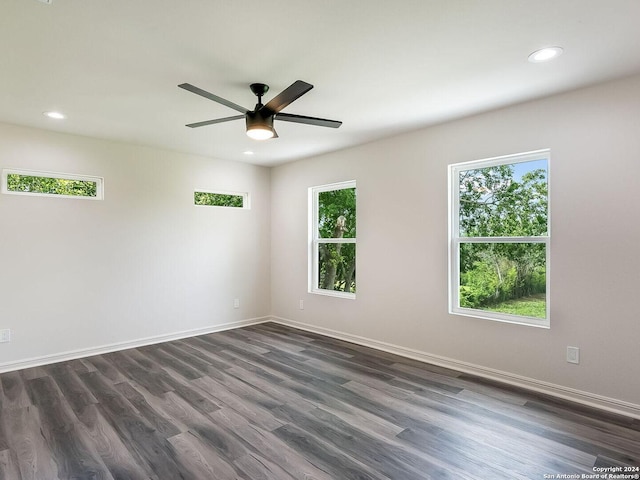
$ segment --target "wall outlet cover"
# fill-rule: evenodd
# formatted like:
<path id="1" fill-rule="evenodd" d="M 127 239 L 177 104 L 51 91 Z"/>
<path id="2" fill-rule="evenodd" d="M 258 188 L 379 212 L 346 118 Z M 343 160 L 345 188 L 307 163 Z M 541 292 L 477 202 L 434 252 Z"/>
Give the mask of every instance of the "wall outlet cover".
<path id="1" fill-rule="evenodd" d="M 579 348 L 577 347 L 568 346 L 567 349 L 566 358 L 567 362 L 577 364 L 579 364 Z"/>
<path id="2" fill-rule="evenodd" d="M 10 342 L 11 340 L 11 330 L 9 329 L 3 329 L 1 330 L 0 331 L 0 342 Z"/>

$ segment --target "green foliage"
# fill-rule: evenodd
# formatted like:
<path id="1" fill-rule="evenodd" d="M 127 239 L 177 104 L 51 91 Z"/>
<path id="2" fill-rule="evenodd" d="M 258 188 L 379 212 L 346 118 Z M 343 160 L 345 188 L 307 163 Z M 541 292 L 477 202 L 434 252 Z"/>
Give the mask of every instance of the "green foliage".
<path id="1" fill-rule="evenodd" d="M 546 236 L 548 229 L 547 213 L 548 207 L 546 169 L 531 169 L 516 180 L 514 173 L 514 165 L 501 165 L 492 167 L 463 171 L 460 176 L 460 212 L 459 221 L 461 237 L 525 237 Z M 546 292 L 546 251 L 544 243 L 513 242 L 495 243 L 464 243 L 460 244 L 460 307 L 494 310 L 494 305 Z"/>
<path id="2" fill-rule="evenodd" d="M 341 216 L 345 218 L 345 229 L 342 233 L 343 238 L 356 238 L 356 188 L 346 188 L 344 189 L 319 192 L 318 205 L 318 225 L 320 238 L 335 238 L 335 232 L 334 231 L 337 219 Z"/>
<path id="3" fill-rule="evenodd" d="M 224 194 L 204 192 L 194 192 L 194 199 L 195 205 L 219 206 L 228 207 L 233 207 L 242 208 L 244 205 L 244 198 L 242 195 Z"/>
<path id="4" fill-rule="evenodd" d="M 319 286 L 323 289 L 355 293 L 356 289 L 355 263 L 356 253 L 355 244 L 351 243 L 344 244 L 319 244 Z"/>
<path id="5" fill-rule="evenodd" d="M 7 187 L 9 191 L 71 196 L 92 197 L 97 197 L 97 184 L 95 181 L 83 180 L 72 180 L 68 179 L 26 175 L 18 174 L 7 174 Z"/>
<path id="6" fill-rule="evenodd" d="M 546 300 L 544 295 L 536 295 L 529 297 L 525 297 L 513 300 L 510 300 L 487 307 L 481 307 L 482 310 L 489 310 L 494 312 L 538 318 L 546 318 Z"/>
<path id="7" fill-rule="evenodd" d="M 543 236 L 547 234 L 547 221 L 548 199 L 546 172 L 543 168 L 526 172 L 518 182 L 514 178 L 514 165 L 501 165 L 492 167 L 463 171 L 460 176 L 460 236 L 479 237 L 534 236 Z"/>
<path id="8" fill-rule="evenodd" d="M 356 188 L 346 188 L 318 193 L 318 232 L 320 238 L 356 238 Z M 356 285 L 356 247 L 354 243 L 320 243 L 318 256 L 319 288 L 355 293 Z"/>

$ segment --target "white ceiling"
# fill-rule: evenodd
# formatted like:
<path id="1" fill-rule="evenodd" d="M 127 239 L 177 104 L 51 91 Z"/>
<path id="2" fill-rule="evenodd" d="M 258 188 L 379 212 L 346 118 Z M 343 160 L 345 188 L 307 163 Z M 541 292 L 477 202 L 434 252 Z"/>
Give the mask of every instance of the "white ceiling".
<path id="1" fill-rule="evenodd" d="M 495 108 L 640 72 L 640 1 L 636 0 L 308 0 L 55 0 L 49 5 L 37 0 L 0 0 L 0 121 L 264 165 L 274 165 L 295 159 L 367 142 L 374 139 Z M 235 111 L 176 87 L 181 83 L 190 83 L 251 109 L 256 101 L 247 84 L 261 82 L 272 86 L 266 101 L 299 78 L 316 87 L 283 111 L 344 121 L 340 130 L 275 121 L 280 138 L 259 143 L 245 136 L 243 120 L 193 129 L 183 126 L 187 123 L 235 115 Z M 526 57 L 534 50 L 555 44 L 564 47 L 564 55 L 546 64 L 530 64 Z M 41 115 L 48 110 L 62 110 L 69 118 L 57 122 Z"/>

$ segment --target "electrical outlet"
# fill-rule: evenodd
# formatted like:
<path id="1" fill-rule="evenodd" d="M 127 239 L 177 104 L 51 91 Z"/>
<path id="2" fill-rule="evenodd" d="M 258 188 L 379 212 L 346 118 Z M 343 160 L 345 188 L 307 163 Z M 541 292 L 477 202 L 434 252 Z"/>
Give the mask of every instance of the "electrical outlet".
<path id="1" fill-rule="evenodd" d="M 240 303 L 239 299 L 234 299 L 234 301 L 233 305 L 235 309 L 239 308 L 240 304 Z"/>
<path id="2" fill-rule="evenodd" d="M 300 310 L 304 310 L 304 302 L 301 298 L 301 300 L 299 300 L 299 308 Z"/>
<path id="3" fill-rule="evenodd" d="M 579 364 L 579 348 L 577 347 L 568 346 L 567 349 L 566 358 L 567 362 L 577 364 Z"/>
<path id="4" fill-rule="evenodd" d="M 9 329 L 3 329 L 1 330 L 0 331 L 0 342 L 10 342 L 11 340 L 11 330 Z"/>

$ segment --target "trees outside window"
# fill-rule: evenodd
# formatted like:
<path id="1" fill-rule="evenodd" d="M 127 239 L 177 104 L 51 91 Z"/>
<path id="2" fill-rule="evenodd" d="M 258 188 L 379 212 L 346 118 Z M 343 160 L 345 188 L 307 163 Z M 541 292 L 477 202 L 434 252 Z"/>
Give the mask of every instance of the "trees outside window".
<path id="1" fill-rule="evenodd" d="M 356 186 L 355 181 L 333 184 L 310 188 L 310 271 L 309 292 L 318 293 L 349 298 L 355 298 L 356 286 Z"/>
<path id="2" fill-rule="evenodd" d="M 451 218 L 450 223 L 450 312 L 496 320 L 545 327 L 549 327 L 549 254 L 550 238 L 549 225 L 548 172 L 549 150 L 452 165 L 450 167 Z"/>
<path id="3" fill-rule="evenodd" d="M 2 193 L 45 196 L 52 197 L 70 197 L 94 199 L 103 199 L 103 179 L 99 177 L 45 172 L 10 170 L 2 171 Z"/>
<path id="4" fill-rule="evenodd" d="M 249 208 L 248 203 L 248 193 L 211 192 L 205 191 L 194 191 L 194 205 L 239 208 Z"/>

